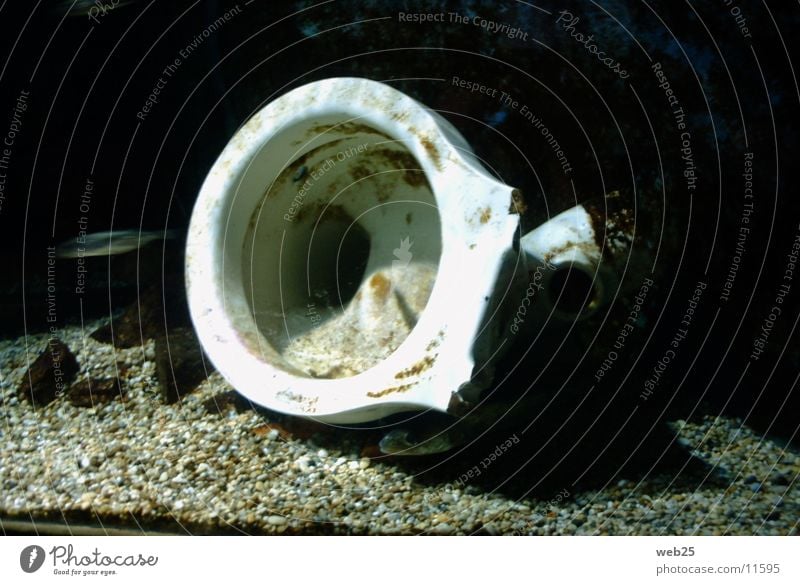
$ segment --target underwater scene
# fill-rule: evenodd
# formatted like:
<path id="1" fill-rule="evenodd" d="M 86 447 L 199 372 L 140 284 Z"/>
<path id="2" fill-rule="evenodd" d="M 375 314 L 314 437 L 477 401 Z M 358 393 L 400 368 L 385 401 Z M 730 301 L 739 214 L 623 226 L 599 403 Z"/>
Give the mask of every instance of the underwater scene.
<path id="1" fill-rule="evenodd" d="M 771 2 L 518 1 L 54 0 L 35 3 L 0 2 L 0 233 L 4 266 L 0 289 L 0 526 L 4 535 L 458 535 L 791 536 L 800 530 L 800 205 L 798 195 L 798 6 Z"/>

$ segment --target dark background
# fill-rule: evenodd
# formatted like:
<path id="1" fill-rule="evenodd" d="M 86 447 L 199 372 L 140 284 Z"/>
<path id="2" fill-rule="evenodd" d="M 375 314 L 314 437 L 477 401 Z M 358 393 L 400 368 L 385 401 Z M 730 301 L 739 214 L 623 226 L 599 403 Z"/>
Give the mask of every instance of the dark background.
<path id="1" fill-rule="evenodd" d="M 3 265 L 0 334 L 9 337 L 46 328 L 46 247 L 76 235 L 80 198 L 88 176 L 96 183 L 88 230 L 186 228 L 199 185 L 234 131 L 265 103 L 299 85 L 332 76 L 359 76 L 384 81 L 444 114 L 502 180 L 521 189 L 530 205 L 525 221 L 531 227 L 575 204 L 617 190 L 636 214 L 636 241 L 616 299 L 591 319 L 545 331 L 525 360 L 508 362 L 515 375 L 501 392 L 512 394 L 568 388 L 565 409 L 593 385 L 593 375 L 611 348 L 643 279 L 652 274 L 654 283 L 637 326 L 611 372 L 592 391 L 584 420 L 605 414 L 610 438 L 634 408 L 652 415 L 645 421 L 692 416 L 699 408 L 739 416 L 760 431 L 794 441 L 798 427 L 800 353 L 797 330 L 800 267 L 759 361 L 750 360 L 753 343 L 774 303 L 792 242 L 800 230 L 797 200 L 798 110 L 800 103 L 796 69 L 798 11 L 776 2 L 647 2 L 535 2 L 551 14 L 519 2 L 352 2 L 238 2 L 242 12 L 204 40 L 169 80 L 146 120 L 135 117 L 164 69 L 204 28 L 237 3 L 216 1 L 178 2 L 155 0 L 120 5 L 94 23 L 84 14 L 64 17 L 71 2 L 3 3 L 0 16 L 0 139 L 6 132 L 20 90 L 31 92 L 20 132 L 15 141 L 0 218 Z M 109 314 L 135 298 L 137 285 L 116 258 L 93 263 L 83 317 Z M 453 86 L 453 75 L 501 89 L 540 115 L 560 142 L 574 170 L 567 178 L 544 140 L 524 118 L 495 99 Z M 651 398 L 641 400 L 642 384 L 669 345 L 698 280 L 708 284 L 687 337 Z M 650 64 L 659 61 L 686 113 L 698 179 L 692 195 L 687 192 L 678 131 Z M 746 150 L 754 153 L 754 212 L 729 302 L 719 298 L 735 252 L 743 208 L 743 161 Z M 521 27 L 528 40 L 513 40 L 467 23 L 398 23 L 398 12 L 455 12 Z M 631 76 L 623 81 L 597 62 L 554 21 L 564 8 L 581 17 L 575 30 L 594 35 L 597 44 L 625 65 Z M 60 269 L 59 326 L 79 322 L 80 308 L 70 289 L 71 268 Z M 753 38 L 744 38 L 729 9 L 738 5 Z M 150 280 L 162 277 L 157 257 L 154 270 L 143 269 Z"/>

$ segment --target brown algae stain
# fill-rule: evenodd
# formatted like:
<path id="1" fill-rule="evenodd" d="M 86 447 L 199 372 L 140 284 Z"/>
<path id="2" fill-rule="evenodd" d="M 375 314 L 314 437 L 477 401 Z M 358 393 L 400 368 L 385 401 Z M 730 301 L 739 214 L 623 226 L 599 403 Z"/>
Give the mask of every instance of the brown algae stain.
<path id="1" fill-rule="evenodd" d="M 513 189 L 511 195 L 511 202 L 510 206 L 509 213 L 523 215 L 527 213 L 528 207 L 526 202 L 520 190 L 516 189 Z"/>
<path id="2" fill-rule="evenodd" d="M 318 124 L 308 129 L 305 134 L 309 137 L 315 137 L 322 134 L 329 133 L 350 136 L 362 134 L 370 134 L 379 136 L 391 140 L 392 137 L 377 129 L 364 124 L 352 122 L 337 124 Z"/>
<path id="3" fill-rule="evenodd" d="M 297 214 L 295 219 L 299 222 L 303 222 L 310 218 L 313 224 L 329 221 L 337 221 L 349 224 L 354 220 L 343 206 L 339 205 L 326 203 L 325 201 L 318 201 L 303 206 Z"/>
<path id="4" fill-rule="evenodd" d="M 429 138 L 425 137 L 421 137 L 421 142 L 426 151 L 436 167 L 441 171 L 441 160 L 439 152 L 433 143 Z"/>
<path id="5" fill-rule="evenodd" d="M 426 351 L 430 352 L 434 349 L 439 346 L 442 339 L 442 334 L 440 331 L 440 336 L 430 341 L 428 345 L 426 347 Z"/>
<path id="6" fill-rule="evenodd" d="M 391 281 L 381 274 L 376 274 L 370 279 L 369 284 L 374 296 L 384 302 L 391 289 Z"/>
<path id="7" fill-rule="evenodd" d="M 413 155 L 406 151 L 401 151 L 389 149 L 381 149 L 374 152 L 373 158 L 381 158 L 385 163 L 398 170 L 404 171 L 402 177 L 407 184 L 412 187 L 423 187 L 428 186 L 427 179 L 424 172 L 421 168 L 419 163 Z"/>
<path id="8" fill-rule="evenodd" d="M 412 384 L 403 385 L 392 387 L 380 391 L 374 392 L 367 392 L 367 396 L 371 398 L 380 398 L 388 395 L 394 393 L 402 393 L 406 391 L 411 388 Z"/>
<path id="9" fill-rule="evenodd" d="M 395 374 L 395 379 L 402 379 L 418 375 L 431 367 L 434 364 L 438 353 L 433 356 L 427 356 L 412 366 Z"/>
<path id="10" fill-rule="evenodd" d="M 484 208 L 481 212 L 480 219 L 480 224 L 484 224 L 488 223 L 491 218 L 492 214 L 491 209 L 487 207 L 488 208 Z"/>
<path id="11" fill-rule="evenodd" d="M 348 168 L 350 175 L 354 181 L 358 181 L 372 176 L 375 172 L 369 165 L 362 163 L 356 162 L 351 164 Z"/>

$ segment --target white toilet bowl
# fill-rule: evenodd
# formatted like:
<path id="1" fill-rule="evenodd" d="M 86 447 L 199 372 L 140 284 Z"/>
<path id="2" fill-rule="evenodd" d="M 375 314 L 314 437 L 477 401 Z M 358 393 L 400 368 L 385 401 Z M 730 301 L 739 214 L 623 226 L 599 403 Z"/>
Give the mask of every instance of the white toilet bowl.
<path id="1" fill-rule="evenodd" d="M 519 248 L 545 260 L 551 247 L 563 255 L 547 261 L 576 263 L 589 274 L 601 256 L 584 251 L 597 245 L 589 215 L 579 207 L 526 235 L 515 252 L 514 237 L 520 223 L 513 204 L 520 193 L 496 180 L 479 164 L 461 135 L 442 117 L 388 85 L 358 78 L 333 78 L 302 86 L 269 103 L 236 133 L 213 166 L 202 187 L 192 215 L 187 242 L 186 273 L 190 314 L 205 352 L 230 384 L 253 402 L 281 412 L 335 422 L 359 422 L 414 408 L 456 412 L 459 403 L 491 383 L 494 363 L 507 347 L 510 318 L 523 298 L 531 262 Z M 574 245 L 584 252 L 564 252 Z"/>

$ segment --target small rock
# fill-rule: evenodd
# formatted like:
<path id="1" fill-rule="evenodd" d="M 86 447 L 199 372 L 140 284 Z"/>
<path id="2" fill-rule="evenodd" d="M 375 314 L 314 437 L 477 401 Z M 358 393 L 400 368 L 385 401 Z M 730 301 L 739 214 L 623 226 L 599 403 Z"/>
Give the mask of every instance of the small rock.
<path id="1" fill-rule="evenodd" d="M 365 469 L 369 467 L 370 465 L 370 459 L 365 457 L 360 459 L 359 464 L 359 468 L 361 469 Z"/>
<path id="2" fill-rule="evenodd" d="M 776 485 L 785 486 L 791 484 L 789 477 L 782 473 L 778 472 L 771 475 L 771 482 Z"/>
<path id="3" fill-rule="evenodd" d="M 285 440 L 290 440 L 294 437 L 288 430 L 278 423 L 265 423 L 252 429 L 253 434 L 257 436 L 265 436 L 271 440 L 279 437 Z"/>
<path id="4" fill-rule="evenodd" d="M 380 449 L 379 445 L 375 444 L 368 444 L 363 447 L 360 454 L 362 458 L 366 458 L 375 459 L 379 458 L 384 459 L 388 459 L 388 456 L 383 453 Z"/>
<path id="5" fill-rule="evenodd" d="M 311 472 L 311 462 L 307 456 L 302 456 L 295 461 L 295 467 L 302 473 L 306 474 Z"/>
<path id="6" fill-rule="evenodd" d="M 19 388 L 20 396 L 37 406 L 45 406 L 63 393 L 74 378 L 79 369 L 78 362 L 67 346 L 57 338 L 51 338 L 46 348 L 30 366 L 24 376 Z"/>
<path id="7" fill-rule="evenodd" d="M 287 521 L 285 517 L 276 515 L 272 515 L 267 517 L 267 523 L 274 526 L 280 526 L 285 525 Z"/>
<path id="8" fill-rule="evenodd" d="M 127 306 L 121 317 L 91 333 L 92 338 L 103 343 L 112 343 L 117 348 L 121 349 L 141 346 L 146 339 L 164 337 L 166 325 L 181 325 L 189 321 L 188 309 L 186 304 L 185 291 L 180 275 L 168 275 L 166 283 L 153 285 L 143 290 L 133 302 Z"/>
<path id="9" fill-rule="evenodd" d="M 93 501 L 96 497 L 96 493 L 91 491 L 87 491 L 82 494 L 79 499 L 79 503 L 83 506 L 90 506 Z"/>
<path id="10" fill-rule="evenodd" d="M 436 534 L 443 535 L 448 535 L 453 533 L 453 528 L 448 522 L 443 522 L 436 525 L 433 530 Z"/>
<path id="11" fill-rule="evenodd" d="M 68 398 L 71 404 L 78 407 L 92 407 L 98 404 L 102 404 L 110 402 L 116 398 L 125 396 L 127 389 L 120 382 L 119 378 L 112 378 L 110 379 L 90 379 L 84 380 L 72 386 L 69 391 Z"/>

